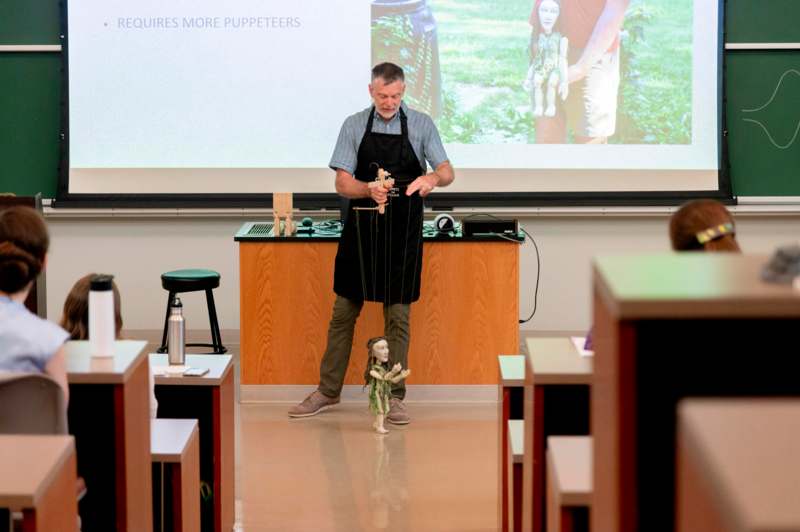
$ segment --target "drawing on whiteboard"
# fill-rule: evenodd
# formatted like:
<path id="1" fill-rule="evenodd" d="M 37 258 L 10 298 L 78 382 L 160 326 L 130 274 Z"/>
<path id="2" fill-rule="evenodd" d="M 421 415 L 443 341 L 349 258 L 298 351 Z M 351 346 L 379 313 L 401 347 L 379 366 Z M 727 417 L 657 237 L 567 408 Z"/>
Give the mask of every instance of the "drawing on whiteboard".
<path id="1" fill-rule="evenodd" d="M 798 123 L 790 140 L 784 144 L 779 144 L 774 138 L 766 126 L 760 121 L 744 117 L 742 121 L 754 123 L 763 129 L 769 141 L 777 148 L 782 150 L 787 149 L 792 146 L 800 132 L 800 120 Z M 793 69 L 789 69 L 782 74 L 777 83 L 770 98 L 764 104 L 759 107 L 751 109 L 742 109 L 742 113 L 751 113 L 763 110 L 769 106 L 773 101 L 782 85 L 785 78 L 790 74 L 794 74 L 800 77 L 800 71 Z"/>

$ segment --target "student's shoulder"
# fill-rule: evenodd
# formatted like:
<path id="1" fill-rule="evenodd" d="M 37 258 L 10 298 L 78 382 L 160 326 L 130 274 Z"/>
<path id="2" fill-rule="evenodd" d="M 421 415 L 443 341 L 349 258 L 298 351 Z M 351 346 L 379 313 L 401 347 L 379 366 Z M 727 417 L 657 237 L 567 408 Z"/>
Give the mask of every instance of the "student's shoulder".
<path id="1" fill-rule="evenodd" d="M 69 333 L 57 324 L 32 314 L 30 318 L 31 327 L 37 332 L 36 341 L 44 353 L 53 353 L 65 342 L 69 339 Z"/>

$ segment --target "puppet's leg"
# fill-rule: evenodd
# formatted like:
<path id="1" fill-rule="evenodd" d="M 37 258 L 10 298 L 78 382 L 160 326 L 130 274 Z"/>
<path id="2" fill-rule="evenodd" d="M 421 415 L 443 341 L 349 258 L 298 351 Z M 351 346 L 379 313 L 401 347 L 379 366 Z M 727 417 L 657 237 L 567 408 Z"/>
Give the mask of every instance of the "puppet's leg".
<path id="1" fill-rule="evenodd" d="M 544 80 L 542 75 L 537 72 L 534 76 L 534 88 L 533 92 L 534 102 L 534 108 L 533 113 L 535 117 L 541 117 L 543 114 L 543 105 L 544 97 L 542 87 Z"/>
<path id="2" fill-rule="evenodd" d="M 558 72 L 554 70 L 550 75 L 548 79 L 547 90 L 547 107 L 544 113 L 545 116 L 550 117 L 554 117 L 556 113 L 556 89 L 559 78 Z"/>
<path id="3" fill-rule="evenodd" d="M 373 425 L 376 431 L 381 434 L 385 434 L 389 432 L 384 426 L 384 422 L 385 414 L 376 414 L 376 419 Z"/>

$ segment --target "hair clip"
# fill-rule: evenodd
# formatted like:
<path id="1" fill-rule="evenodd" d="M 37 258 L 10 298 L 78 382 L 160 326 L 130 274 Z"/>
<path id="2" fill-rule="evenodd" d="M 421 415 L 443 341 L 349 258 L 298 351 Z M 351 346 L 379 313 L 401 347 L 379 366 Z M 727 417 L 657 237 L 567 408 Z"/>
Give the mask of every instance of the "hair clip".
<path id="1" fill-rule="evenodd" d="M 733 223 L 725 223 L 704 230 L 696 233 L 695 237 L 700 244 L 705 244 L 708 242 L 718 239 L 727 234 L 735 234 Z"/>

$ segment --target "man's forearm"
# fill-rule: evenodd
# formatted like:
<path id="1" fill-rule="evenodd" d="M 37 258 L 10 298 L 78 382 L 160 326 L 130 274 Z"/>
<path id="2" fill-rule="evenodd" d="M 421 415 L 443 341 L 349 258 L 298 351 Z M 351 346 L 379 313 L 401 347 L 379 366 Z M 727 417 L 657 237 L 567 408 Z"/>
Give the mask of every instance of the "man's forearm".
<path id="1" fill-rule="evenodd" d="M 454 171 L 448 160 L 438 166 L 435 170 L 427 175 L 434 179 L 434 186 L 439 187 L 445 187 L 452 183 L 454 179 Z"/>
<path id="2" fill-rule="evenodd" d="M 353 175 L 343 170 L 337 169 L 336 176 L 335 187 L 338 194 L 347 198 L 352 199 L 362 198 L 370 196 L 369 189 L 367 183 L 355 179 Z"/>
<path id="3" fill-rule="evenodd" d="M 595 25 L 594 29 L 586 46 L 578 62 L 581 67 L 586 70 L 599 61 L 601 56 L 611 46 L 621 29 L 624 19 L 625 13 L 629 4 L 629 0 L 608 0 L 602 12 Z"/>

